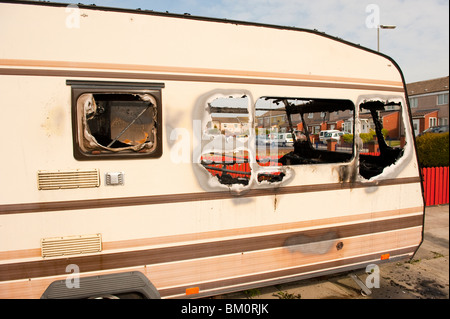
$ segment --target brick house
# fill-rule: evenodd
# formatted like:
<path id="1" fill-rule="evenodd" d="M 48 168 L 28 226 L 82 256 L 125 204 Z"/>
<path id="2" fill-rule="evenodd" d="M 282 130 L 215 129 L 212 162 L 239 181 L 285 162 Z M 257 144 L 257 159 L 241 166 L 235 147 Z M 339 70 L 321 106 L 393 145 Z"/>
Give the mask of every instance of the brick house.
<path id="1" fill-rule="evenodd" d="M 440 125 L 448 125 L 449 111 L 449 104 L 448 100 L 449 90 L 449 76 L 439 78 L 411 83 L 407 84 L 407 88 L 413 121 L 415 135 L 419 134 L 430 127 Z"/>
<path id="2" fill-rule="evenodd" d="M 390 111 L 380 112 L 380 117 L 382 117 L 383 128 L 387 130 L 387 136 L 391 139 L 400 139 L 400 138 L 402 134 L 401 129 L 401 125 L 400 121 L 401 119 L 400 115 L 400 111 L 396 110 L 392 111 Z"/>

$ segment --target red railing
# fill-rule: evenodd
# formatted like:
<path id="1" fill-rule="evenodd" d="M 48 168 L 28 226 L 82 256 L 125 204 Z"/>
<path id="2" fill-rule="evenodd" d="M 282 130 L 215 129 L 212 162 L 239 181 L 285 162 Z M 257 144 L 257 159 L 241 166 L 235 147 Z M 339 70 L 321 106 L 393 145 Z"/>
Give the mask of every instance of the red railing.
<path id="1" fill-rule="evenodd" d="M 251 172 L 249 163 L 248 162 L 248 157 L 241 157 L 225 156 L 218 155 L 214 156 L 202 156 L 202 162 L 204 163 L 205 167 L 213 176 L 220 175 L 225 172 L 229 174 L 234 178 L 249 178 L 250 172 Z"/>
<path id="2" fill-rule="evenodd" d="M 202 161 L 205 167 L 213 176 L 220 175 L 225 172 L 230 175 L 234 178 L 249 178 L 251 173 L 250 166 L 248 162 L 248 156 L 240 156 L 235 157 L 229 156 L 222 156 L 202 156 Z M 282 164 L 278 162 L 280 156 L 264 157 L 260 159 L 257 155 L 256 159 L 259 163 L 260 166 L 281 166 Z"/>
<path id="3" fill-rule="evenodd" d="M 360 155 L 364 155 L 375 156 L 380 156 L 380 152 L 363 152 L 365 153 L 360 153 Z"/>
<path id="4" fill-rule="evenodd" d="M 449 203 L 449 167 L 432 167 L 428 168 L 422 168 L 423 183 L 425 203 L 427 207 L 428 206 L 447 204 Z"/>

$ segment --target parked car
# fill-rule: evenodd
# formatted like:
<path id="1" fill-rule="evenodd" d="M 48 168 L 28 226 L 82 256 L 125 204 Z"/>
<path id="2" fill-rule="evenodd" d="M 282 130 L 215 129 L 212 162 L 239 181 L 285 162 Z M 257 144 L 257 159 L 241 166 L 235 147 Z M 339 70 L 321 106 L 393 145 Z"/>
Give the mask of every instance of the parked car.
<path id="1" fill-rule="evenodd" d="M 259 145 L 267 145 L 269 143 L 268 140 L 268 135 L 256 135 L 256 144 Z"/>
<path id="2" fill-rule="evenodd" d="M 281 144 L 281 146 L 293 146 L 293 138 L 292 133 L 280 133 L 279 136 L 279 144 Z"/>
<path id="3" fill-rule="evenodd" d="M 338 131 L 334 132 L 327 132 L 324 137 L 324 143 L 327 144 L 328 140 L 333 140 L 337 142 L 339 142 L 341 138 L 344 134 L 344 132 Z"/>
<path id="4" fill-rule="evenodd" d="M 270 133 L 268 136 L 268 138 L 266 142 L 266 145 L 270 145 L 273 146 L 278 145 L 279 141 L 278 140 L 278 134 L 276 133 Z"/>
<path id="5" fill-rule="evenodd" d="M 329 136 L 331 136 L 331 133 L 336 133 L 341 131 L 337 130 L 324 130 L 319 132 L 319 141 L 325 143 L 327 138 L 329 138 Z M 330 135 L 328 135 L 329 133 Z"/>
<path id="6" fill-rule="evenodd" d="M 293 144 L 293 138 L 291 133 L 271 133 L 270 135 L 269 133 L 269 138 L 266 143 L 272 146 L 278 145 L 276 146 L 292 146 Z"/>
<path id="7" fill-rule="evenodd" d="M 419 136 L 429 133 L 441 133 L 448 132 L 449 130 L 449 125 L 442 125 L 438 126 L 434 126 L 427 129 L 422 132 Z"/>

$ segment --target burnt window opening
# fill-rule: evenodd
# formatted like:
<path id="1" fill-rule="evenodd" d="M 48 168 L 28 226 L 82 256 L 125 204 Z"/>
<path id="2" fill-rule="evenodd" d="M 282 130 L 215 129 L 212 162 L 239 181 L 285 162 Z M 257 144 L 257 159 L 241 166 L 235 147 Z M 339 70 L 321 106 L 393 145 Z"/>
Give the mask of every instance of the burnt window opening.
<path id="1" fill-rule="evenodd" d="M 360 154 L 359 165 L 359 172 L 362 177 L 369 179 L 382 173 L 385 168 L 396 163 L 403 154 L 405 142 L 405 136 L 401 104 L 387 101 L 385 102 L 377 100 L 375 101 L 365 101 L 360 104 L 360 119 L 363 124 L 364 120 L 367 124 L 366 130 L 362 129 L 360 136 L 364 144 L 363 149 Z"/>
<path id="2" fill-rule="evenodd" d="M 354 104 L 348 100 L 293 98 L 263 97 L 256 103 L 257 140 L 257 161 L 260 166 L 274 166 L 349 162 L 353 157 L 353 138 L 346 130 L 354 124 Z M 272 179 L 280 178 L 272 174 Z"/>
<path id="3" fill-rule="evenodd" d="M 150 84 L 68 81 L 68 85 L 72 85 L 72 105 L 74 129 L 74 152 L 75 158 L 80 160 L 101 159 L 116 159 L 122 157 L 130 158 L 149 157 L 159 157 L 162 153 L 161 118 L 161 99 L 160 90 L 149 89 Z"/>
<path id="4" fill-rule="evenodd" d="M 236 184 L 248 186 L 251 176 L 251 169 L 249 163 L 248 142 L 252 126 L 248 109 L 249 101 L 247 95 L 239 96 L 220 97 L 208 104 L 207 111 L 209 112 L 210 118 L 204 129 L 203 134 L 209 142 L 202 150 L 201 165 L 222 184 L 229 186 Z"/>

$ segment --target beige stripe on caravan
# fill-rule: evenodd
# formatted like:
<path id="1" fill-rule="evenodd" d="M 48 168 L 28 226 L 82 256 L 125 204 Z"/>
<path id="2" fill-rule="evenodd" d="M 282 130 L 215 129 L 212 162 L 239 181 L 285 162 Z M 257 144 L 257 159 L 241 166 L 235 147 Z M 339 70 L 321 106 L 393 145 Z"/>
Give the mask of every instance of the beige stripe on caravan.
<path id="1" fill-rule="evenodd" d="M 410 208 L 392 210 L 370 213 L 313 220 L 288 223 L 269 225 L 251 227 L 239 228 L 217 231 L 213 231 L 191 234 L 187 234 L 138 239 L 106 242 L 102 243 L 103 252 L 114 250 L 127 250 L 138 249 L 145 246 L 166 245 L 194 241 L 202 241 L 222 239 L 228 237 L 232 237 L 245 236 L 266 233 L 283 232 L 287 232 L 298 229 L 307 228 L 319 228 L 333 224 L 341 224 L 361 222 L 369 220 L 379 220 L 419 214 L 423 213 L 423 207 L 412 207 Z M 0 252 L 0 261 L 28 258 L 36 258 L 41 257 L 41 248 L 30 249 Z"/>
<path id="2" fill-rule="evenodd" d="M 51 68 L 89 69 L 106 70 L 134 71 L 141 72 L 160 72 L 165 73 L 188 74 L 214 75 L 227 76 L 239 76 L 246 77 L 290 79 L 301 80 L 334 82 L 357 83 L 366 84 L 391 86 L 403 88 L 403 82 L 382 80 L 332 76 L 311 75 L 303 74 L 253 71 L 216 69 L 206 68 L 181 67 L 159 66 L 131 64 L 100 63 L 94 62 L 58 61 L 34 60 L 8 59 L 0 59 L 0 66 L 28 67 Z"/>

